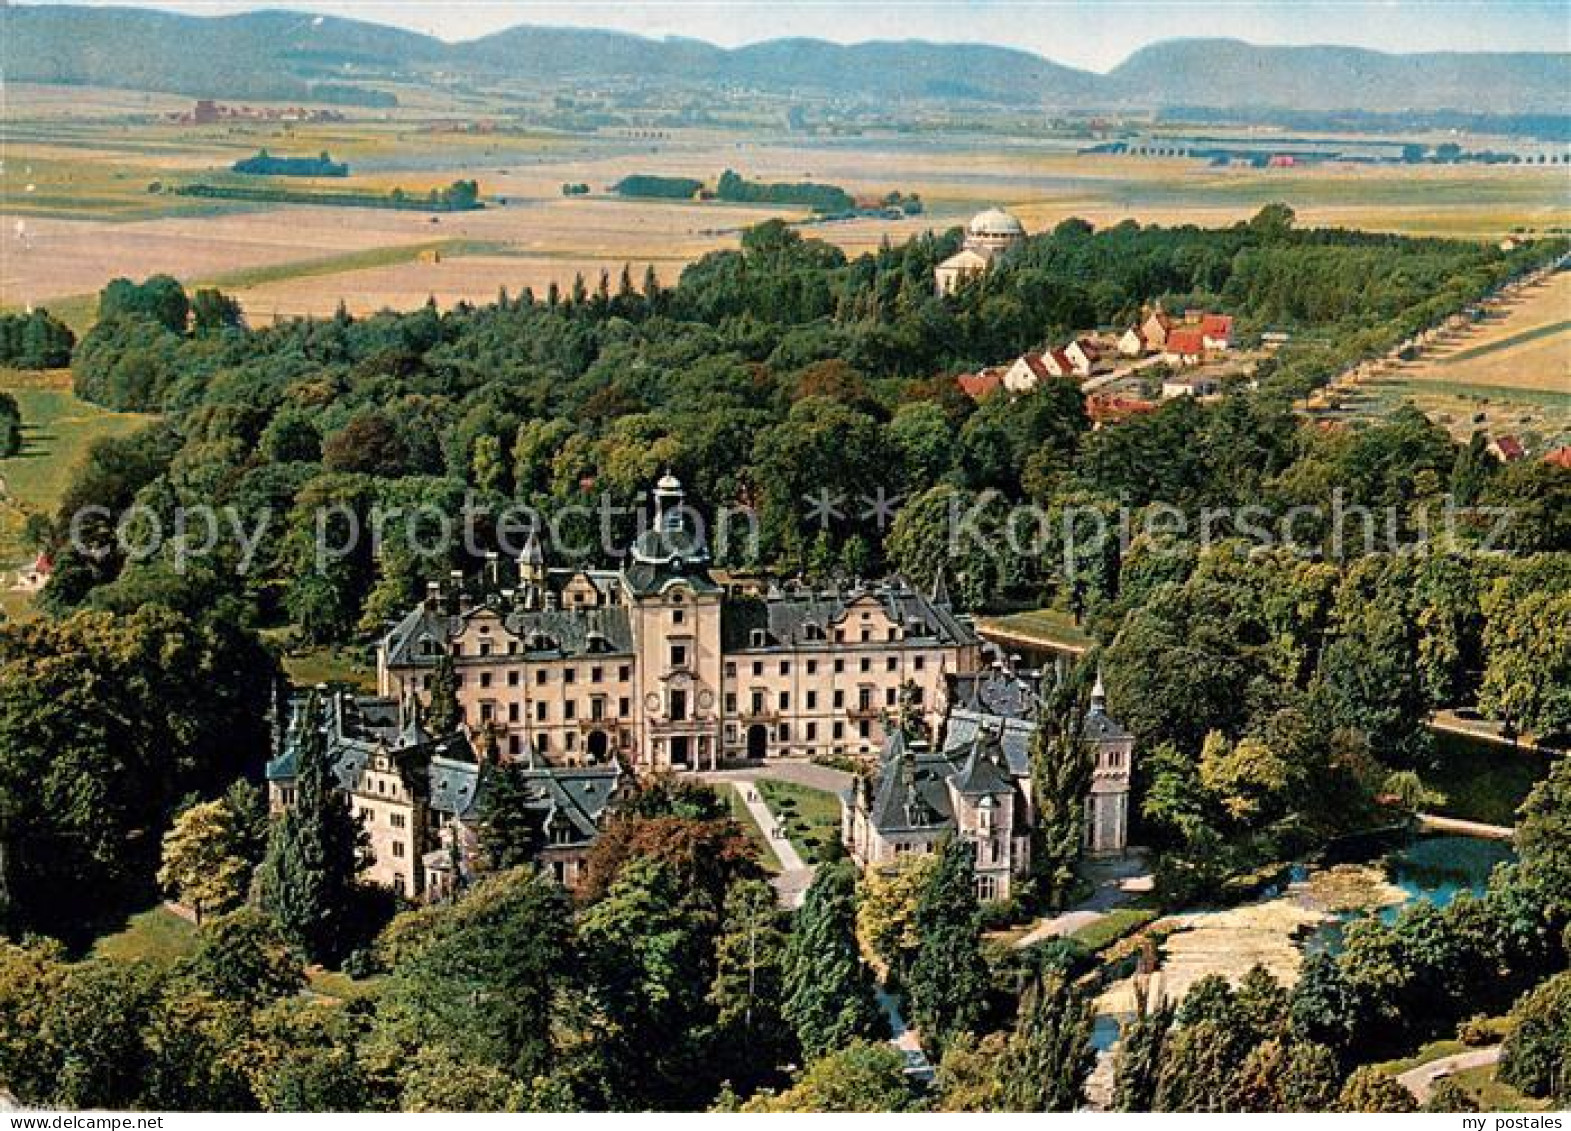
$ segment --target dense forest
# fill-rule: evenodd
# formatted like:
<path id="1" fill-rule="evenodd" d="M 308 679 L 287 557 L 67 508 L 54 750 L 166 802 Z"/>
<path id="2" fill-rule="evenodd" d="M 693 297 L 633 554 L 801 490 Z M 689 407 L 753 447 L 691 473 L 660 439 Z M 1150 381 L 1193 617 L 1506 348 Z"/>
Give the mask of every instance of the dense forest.
<path id="1" fill-rule="evenodd" d="M 76 339 L 70 328 L 40 307 L 25 314 L 0 314 L 0 364 L 23 369 L 41 369 L 62 367 L 69 364 Z"/>
<path id="2" fill-rule="evenodd" d="M 876 899 L 848 864 L 825 865 L 795 915 L 778 913 L 752 847 L 719 801 L 701 789 L 655 781 L 603 836 L 576 903 L 521 869 L 504 812 L 482 818 L 490 874 L 460 900 L 393 918 L 354 884 L 357 843 L 342 796 L 324 786 L 264 833 L 242 782 L 262 759 L 275 662 L 257 632 L 283 630 L 294 643 L 364 643 L 417 598 L 426 577 L 478 566 L 462 547 L 416 549 L 422 514 L 528 505 L 548 514 L 602 495 L 630 507 L 665 468 L 681 476 L 700 510 L 747 505 L 759 515 L 757 550 L 721 563 L 836 579 L 896 568 L 927 585 L 940 566 L 964 609 L 1052 604 L 1091 633 L 1111 705 L 1140 741 L 1135 799 L 1164 907 L 1243 898 L 1283 867 L 1346 833 L 1403 820 L 1424 803 L 1428 711 L 1462 703 L 1535 734 L 1571 728 L 1571 471 L 1535 460 L 1503 465 L 1406 408 L 1374 426 L 1319 429 L 1290 411 L 1304 392 L 1563 251 L 1295 228 L 1291 210 L 1276 205 L 1227 230 L 1064 224 L 1028 240 L 955 297 L 934 297 L 931 268 L 959 245 L 957 231 L 854 258 L 772 221 L 689 267 L 673 287 L 627 274 L 473 307 L 247 327 L 233 300 L 162 277 L 111 283 L 72 361 L 78 394 L 101 405 L 161 413 L 157 425 L 94 446 L 42 540 L 57 565 L 37 623 L 0 629 L 0 919 L 14 938 L 33 930 L 65 940 L 0 948 L 0 1040 L 0 1076 L 27 1099 L 79 1106 L 289 1108 L 1067 1110 L 1085 1086 L 1087 955 L 1068 943 L 999 955 L 981 942 L 981 924 L 1064 903 L 1061 876 L 1033 875 L 1017 907 L 977 907 L 968 853 L 948 848 Z M 1361 925 L 1289 993 L 1261 971 L 1236 990 L 1209 984 L 1141 1019 L 1119 1058 L 1120 1105 L 1164 1109 L 1396 1108 L 1412 1102 L 1363 1066 L 1451 1030 L 1475 1008 L 1522 1011 L 1502 1071 L 1536 1096 L 1565 1086 L 1540 1034 L 1567 1022 L 1566 945 L 1571 773 L 1563 759 L 1524 810 L 1517 866 L 1498 872 L 1485 897 Z M 1096 325 L 1125 325 L 1156 300 L 1231 312 L 1244 334 L 1285 328 L 1294 339 L 1216 404 L 1184 399 L 1095 431 L 1074 382 L 971 402 L 952 375 Z M 201 845 L 199 877 L 225 876 L 193 957 L 155 971 L 76 956 L 95 930 L 79 909 L 132 906 Z M 929 1094 L 914 1092 L 872 997 L 867 952 L 893 975 L 940 1068 Z M 126 552 L 194 506 L 220 507 L 247 534 L 193 559 L 179 536 L 143 557 Z M 314 526 L 324 507 L 359 517 L 396 508 L 380 547 L 317 563 Z M 343 1007 L 301 997 L 301 956 L 378 978 L 375 995 Z M 1448 501 L 1512 509 L 1509 525 L 1467 514 L 1422 553 L 1411 544 L 1442 527 Z M 1045 725 L 1033 757 L 1046 782 L 1072 753 Z M 1337 508 L 1364 508 L 1380 538 L 1345 540 Z M 346 924 L 331 941 L 310 930 L 303 906 Z M 1078 845 L 1074 804 L 1043 840 Z M 1289 517 L 1291 544 L 1259 545 L 1258 528 Z M 1129 539 L 1083 537 L 1075 525 L 1096 515 Z M 879 492 L 899 503 L 889 525 L 860 504 Z M 802 501 L 823 491 L 846 504 L 814 517 Z M 948 537 L 957 512 L 980 536 Z M 328 772 L 317 750 L 300 777 Z"/>

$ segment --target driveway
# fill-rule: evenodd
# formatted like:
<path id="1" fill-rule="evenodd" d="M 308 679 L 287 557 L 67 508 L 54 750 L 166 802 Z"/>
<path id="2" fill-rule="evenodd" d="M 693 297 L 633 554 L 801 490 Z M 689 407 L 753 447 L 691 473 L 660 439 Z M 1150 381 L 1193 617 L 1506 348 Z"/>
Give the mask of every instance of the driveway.
<path id="1" fill-rule="evenodd" d="M 1466 1069 L 1495 1064 L 1499 1061 L 1501 1049 L 1499 1045 L 1440 1058 L 1397 1075 L 1397 1080 L 1410 1091 L 1420 1104 L 1427 1102 L 1436 1082 Z"/>
<path id="2" fill-rule="evenodd" d="M 854 781 L 854 776 L 847 772 L 804 760 L 779 760 L 761 762 L 754 766 L 702 772 L 696 776 L 708 782 L 749 782 L 759 780 L 777 780 L 789 782 L 824 791 L 839 794 L 850 788 Z"/>

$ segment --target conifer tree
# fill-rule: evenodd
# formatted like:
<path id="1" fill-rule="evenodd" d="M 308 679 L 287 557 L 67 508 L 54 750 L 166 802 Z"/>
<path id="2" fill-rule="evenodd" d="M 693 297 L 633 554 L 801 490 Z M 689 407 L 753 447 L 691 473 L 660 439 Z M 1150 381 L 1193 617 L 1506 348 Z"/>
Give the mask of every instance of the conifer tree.
<path id="1" fill-rule="evenodd" d="M 980 910 L 976 895 L 973 845 L 956 837 L 948 837 L 938 849 L 938 864 L 918 905 L 917 924 L 921 942 L 908 981 L 915 1021 L 924 1038 L 935 1050 L 942 1050 L 951 1039 L 965 1032 L 976 1032 L 985 1013 L 989 986 L 988 970 L 980 949 L 981 933 Z"/>
<path id="2" fill-rule="evenodd" d="M 352 813 L 346 795 L 335 787 L 327 744 L 322 705 L 314 692 L 304 708 L 298 747 L 294 804 L 274 823 L 259 874 L 261 907 L 275 919 L 284 933 L 315 962 L 334 962 L 353 945 L 352 930 L 357 876 L 366 837 Z"/>
<path id="3" fill-rule="evenodd" d="M 795 918 L 785 953 L 783 1014 L 795 1030 L 805 1059 L 810 1062 L 859 1038 L 882 1039 L 888 1030 L 878 1007 L 871 975 L 861 960 L 855 937 L 855 868 L 847 860 L 821 865 Z"/>
<path id="4" fill-rule="evenodd" d="M 449 653 L 443 652 L 439 658 L 432 676 L 429 694 L 429 702 L 424 721 L 426 727 L 433 735 L 444 736 L 455 732 L 463 720 L 462 708 L 459 703 L 457 676 L 453 659 Z"/>
<path id="5" fill-rule="evenodd" d="M 1041 977 L 1026 991 L 1003 1067 L 1003 1097 L 1005 1110 L 1017 1112 L 1070 1112 L 1084 1103 L 1084 1087 L 1096 1060 L 1092 1045 L 1093 1005 L 1058 973 L 1053 971 Z"/>
<path id="6" fill-rule="evenodd" d="M 1156 965 L 1154 946 L 1147 940 L 1141 956 L 1141 966 L 1134 983 L 1135 1017 L 1120 1033 L 1115 1064 L 1113 1109 L 1125 1112 L 1150 1112 L 1154 1110 L 1158 1082 L 1168 1034 L 1174 1022 L 1177 1004 L 1160 997 L 1153 1003 L 1150 972 Z"/>
<path id="7" fill-rule="evenodd" d="M 1038 811 L 1032 851 L 1032 865 L 1039 889 L 1050 910 L 1062 911 L 1071 899 L 1075 881 L 1075 866 L 1083 852 L 1086 798 L 1090 789 L 1093 756 L 1082 732 L 1086 704 L 1067 685 L 1052 692 L 1032 741 L 1031 768 Z"/>

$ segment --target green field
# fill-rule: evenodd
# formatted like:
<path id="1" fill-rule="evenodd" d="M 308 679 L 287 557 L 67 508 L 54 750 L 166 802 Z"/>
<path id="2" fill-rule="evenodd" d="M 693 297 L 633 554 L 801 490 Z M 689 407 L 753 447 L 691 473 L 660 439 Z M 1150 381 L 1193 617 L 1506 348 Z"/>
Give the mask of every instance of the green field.
<path id="1" fill-rule="evenodd" d="M 981 618 L 978 626 L 985 636 L 990 631 L 1039 647 L 1080 653 L 1095 645 L 1095 639 L 1074 623 L 1072 615 L 1055 609 L 1039 609 L 995 617 Z"/>
<path id="2" fill-rule="evenodd" d="M 169 965 L 191 953 L 195 945 L 196 927 L 164 906 L 160 905 L 131 917 L 124 928 L 118 933 L 101 937 L 92 948 L 92 956 L 120 962 L 147 961 Z"/>
<path id="3" fill-rule="evenodd" d="M 33 374 L 0 369 L 0 389 L 13 394 L 21 410 L 23 425 L 23 449 L 19 455 L 0 461 L 0 478 L 5 484 L 0 502 L 0 567 L 15 567 L 28 556 L 20 538 L 27 512 L 49 513 L 56 507 L 87 448 L 99 437 L 130 434 L 153 418 L 144 415 L 111 412 L 83 402 L 71 394 L 68 373 Z"/>
<path id="4" fill-rule="evenodd" d="M 1506 744 L 1444 731 L 1434 731 L 1436 766 L 1423 774 L 1425 785 L 1446 795 L 1446 803 L 1435 808 L 1438 814 L 1502 826 L 1515 825 L 1515 812 L 1536 782 L 1548 774 L 1551 757 L 1538 752 L 1513 748 Z"/>
<path id="5" fill-rule="evenodd" d="M 761 780 L 756 783 L 758 791 L 784 830 L 789 840 L 806 862 L 812 863 L 821 859 L 824 849 L 840 840 L 841 810 L 839 799 L 835 794 L 794 783 L 775 780 Z"/>

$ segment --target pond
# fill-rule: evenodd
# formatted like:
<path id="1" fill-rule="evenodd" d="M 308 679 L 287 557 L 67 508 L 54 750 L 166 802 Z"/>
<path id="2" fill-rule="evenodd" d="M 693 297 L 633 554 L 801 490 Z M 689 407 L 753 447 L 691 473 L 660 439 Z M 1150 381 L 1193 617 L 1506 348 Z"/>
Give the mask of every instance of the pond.
<path id="1" fill-rule="evenodd" d="M 1496 865 L 1515 859 L 1510 842 L 1455 835 L 1423 835 L 1385 856 L 1387 878 L 1407 895 L 1405 900 L 1373 911 L 1385 922 L 1395 921 L 1404 906 L 1420 899 L 1444 908 L 1464 891 L 1481 896 Z M 1314 929 L 1302 942 L 1305 953 L 1337 953 L 1342 949 L 1345 925 L 1372 912 L 1354 911 L 1341 914 L 1336 920 Z"/>

